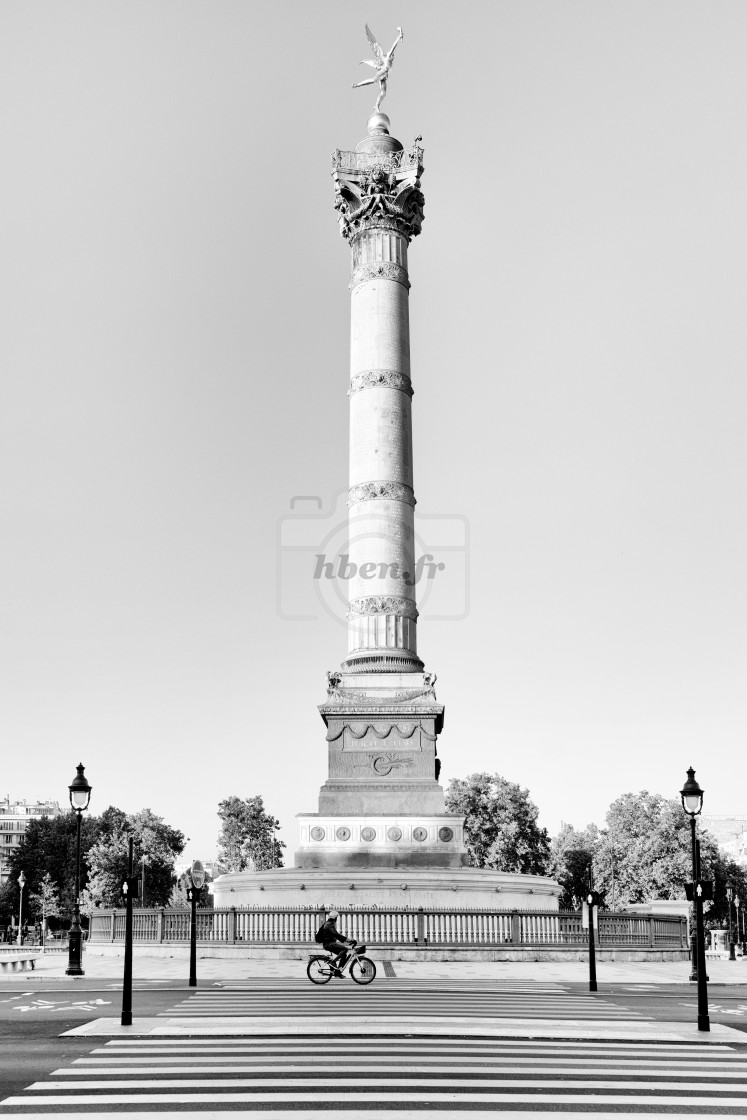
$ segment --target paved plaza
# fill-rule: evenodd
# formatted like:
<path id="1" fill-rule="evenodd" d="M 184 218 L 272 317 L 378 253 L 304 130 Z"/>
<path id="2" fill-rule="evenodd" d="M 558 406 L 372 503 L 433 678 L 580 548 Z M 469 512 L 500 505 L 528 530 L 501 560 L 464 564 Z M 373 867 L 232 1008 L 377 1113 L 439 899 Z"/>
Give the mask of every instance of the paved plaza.
<path id="1" fill-rule="evenodd" d="M 378 963 L 387 960 L 399 979 L 472 979 L 550 981 L 582 984 L 589 979 L 587 961 L 507 962 L 476 961 L 468 963 L 433 961 L 398 961 L 395 956 L 377 950 L 372 952 Z M 305 975 L 305 960 L 241 958 L 232 959 L 198 956 L 197 971 L 199 980 L 238 980 L 255 977 L 286 978 Z M 599 984 L 678 984 L 688 981 L 690 968 L 689 961 L 661 962 L 597 962 Z M 147 956 L 136 948 L 133 957 L 134 980 L 187 980 L 189 969 L 186 957 Z M 4 973 L 0 982 L 36 983 L 42 980 L 72 980 L 65 976 L 68 956 L 58 953 L 38 956 L 34 972 Z M 708 957 L 708 971 L 711 984 L 747 984 L 747 957 L 732 962 L 723 957 Z M 87 979 L 121 977 L 123 968 L 123 956 L 101 956 L 86 952 L 83 960 Z"/>

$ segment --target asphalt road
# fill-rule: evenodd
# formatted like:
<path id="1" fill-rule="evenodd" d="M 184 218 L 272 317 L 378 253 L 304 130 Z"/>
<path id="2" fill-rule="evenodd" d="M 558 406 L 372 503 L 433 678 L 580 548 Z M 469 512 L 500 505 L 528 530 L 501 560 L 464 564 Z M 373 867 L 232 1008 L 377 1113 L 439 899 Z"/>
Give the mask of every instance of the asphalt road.
<path id="1" fill-rule="evenodd" d="M 600 983 L 597 995 L 607 1002 L 628 1007 L 659 1021 L 674 1022 L 697 1021 L 697 985 L 689 984 L 664 986 L 660 985 L 633 984 L 608 986 Z M 747 1035 L 747 990 L 744 985 L 708 985 L 709 1015 L 712 1023 L 719 1023 L 743 1032 Z M 588 991 L 588 984 L 563 984 L 564 989 L 573 992 Z"/>
<path id="2" fill-rule="evenodd" d="M 121 982 L 87 980 L 37 981 L 22 985 L 16 982 L 0 984 L 0 1099 L 20 1093 L 31 1082 L 42 1080 L 54 1070 L 67 1065 L 76 1058 L 88 1055 L 102 1041 L 88 1037 L 62 1037 L 64 1032 L 81 1023 L 102 1017 L 112 1017 L 118 1022 L 121 1011 Z M 597 996 L 604 1002 L 664 1022 L 694 1022 L 697 1014 L 697 996 L 695 984 L 662 986 L 629 984 L 610 986 L 601 984 Z M 138 983 L 133 993 L 133 1011 L 136 1016 L 155 1016 L 170 1010 L 199 991 L 216 991 L 214 981 L 199 982 L 197 989 L 190 988 L 181 981 Z M 709 989 L 709 1008 L 712 1022 L 725 1024 L 744 1034 L 747 1055 L 747 991 L 744 986 L 712 985 Z M 565 984 L 558 986 L 568 993 L 588 994 L 588 984 Z M 256 996 L 272 1005 L 272 991 Z M 400 981 L 397 986 L 401 993 L 408 983 Z M 386 979 L 378 981 L 385 988 Z"/>
<path id="3" fill-rule="evenodd" d="M 95 1018 L 113 1016 L 119 1021 L 122 1000 L 121 983 L 84 980 L 35 983 L 22 987 L 17 982 L 0 984 L 0 1099 L 18 1092 L 30 1083 L 78 1057 L 88 1054 L 97 1043 L 95 1039 L 60 1037 L 65 1031 Z M 133 1007 L 135 1015 L 155 1016 L 196 991 L 177 981 L 161 981 L 134 988 Z M 198 986 L 204 988 L 213 986 L 206 983 Z"/>

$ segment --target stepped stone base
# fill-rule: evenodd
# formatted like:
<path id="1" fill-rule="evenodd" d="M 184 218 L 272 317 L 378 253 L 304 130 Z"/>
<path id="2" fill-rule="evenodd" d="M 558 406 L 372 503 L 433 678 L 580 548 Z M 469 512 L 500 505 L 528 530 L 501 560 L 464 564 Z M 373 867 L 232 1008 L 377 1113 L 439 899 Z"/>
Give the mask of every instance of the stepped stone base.
<path id="1" fill-rule="evenodd" d="M 219 876 L 211 886 L 217 908 L 234 907 L 265 907 L 272 906 L 310 908 L 378 907 L 391 908 L 525 910 L 557 911 L 560 888 L 554 880 L 539 876 L 514 874 L 471 868 L 423 869 L 410 866 L 398 868 L 348 868 L 341 870 L 318 868 L 286 868 L 267 871 L 238 872 Z"/>

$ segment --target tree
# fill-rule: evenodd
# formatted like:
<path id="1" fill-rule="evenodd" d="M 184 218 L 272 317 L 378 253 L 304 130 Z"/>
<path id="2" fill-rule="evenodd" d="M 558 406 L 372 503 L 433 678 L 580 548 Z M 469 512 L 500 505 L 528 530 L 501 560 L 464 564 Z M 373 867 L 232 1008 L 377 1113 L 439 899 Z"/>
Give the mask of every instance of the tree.
<path id="1" fill-rule="evenodd" d="M 29 901 L 33 912 L 36 916 L 41 918 L 43 933 L 46 937 L 49 919 L 60 915 L 60 906 L 59 893 L 49 872 L 45 872 L 38 891 L 29 893 Z"/>
<path id="2" fill-rule="evenodd" d="M 10 858 L 10 879 L 14 884 L 22 870 L 26 878 L 26 890 L 31 893 L 40 891 L 44 876 L 48 873 L 58 893 L 61 911 L 70 913 L 74 904 L 76 845 L 76 815 L 71 811 L 52 818 L 46 817 L 30 821 L 19 845 Z M 81 824 L 81 888 L 85 887 L 87 878 L 87 852 L 99 835 L 99 818 L 84 815 Z"/>
<path id="3" fill-rule="evenodd" d="M 244 800 L 232 795 L 219 804 L 218 813 L 222 823 L 218 841 L 218 860 L 230 872 L 242 871 L 247 869 L 264 870 L 283 866 L 282 851 L 287 846 L 276 838 L 275 833 L 280 826 L 279 821 L 265 811 L 262 797 L 258 795 Z"/>
<path id="4" fill-rule="evenodd" d="M 689 821 L 679 801 L 643 791 L 623 795 L 610 805 L 606 815 L 606 825 L 595 853 L 594 866 L 597 889 L 604 892 L 606 904 L 611 904 L 614 884 L 615 908 L 646 901 L 685 898 L 685 884 L 693 878 Z M 717 844 L 705 831 L 701 836 L 701 854 L 704 865 L 718 854 Z"/>
<path id="5" fill-rule="evenodd" d="M 172 887 L 174 858 L 183 850 L 185 838 L 181 832 L 170 827 L 148 809 L 129 815 L 111 805 L 99 816 L 83 814 L 81 825 L 81 857 L 80 876 L 81 898 L 89 909 L 92 904 L 115 905 L 121 903 L 121 883 L 126 875 L 127 861 L 127 841 L 131 831 L 135 837 L 136 858 L 145 853 L 149 861 L 148 895 L 154 906 L 166 903 Z M 32 820 L 10 860 L 10 877 L 8 883 L 0 892 L 0 914 L 13 907 L 18 912 L 18 876 L 23 870 L 29 895 L 40 893 L 45 876 L 49 875 L 52 885 L 58 893 L 60 911 L 71 915 L 74 902 L 76 846 L 76 815 L 71 811 L 57 817 Z M 94 871 L 100 873 L 96 882 L 92 881 Z"/>
<path id="6" fill-rule="evenodd" d="M 678 799 L 668 799 L 644 790 L 639 793 L 626 793 L 611 804 L 606 815 L 606 827 L 601 830 L 590 824 L 582 833 L 565 824 L 553 841 L 551 870 L 564 889 L 561 906 L 578 907 L 585 891 L 584 880 L 591 859 L 595 885 L 602 897 L 602 905 L 622 909 L 631 904 L 659 900 L 684 900 L 685 884 L 692 879 L 692 863 L 690 823 Z M 711 916 L 717 917 L 726 912 L 726 880 L 747 885 L 743 872 L 740 880 L 738 865 L 728 866 L 713 837 L 700 831 L 702 878 L 713 878 L 717 885 Z"/>
<path id="7" fill-rule="evenodd" d="M 451 779 L 446 795 L 447 812 L 465 816 L 465 838 L 471 866 L 528 874 L 545 874 L 549 863 L 550 849 L 548 831 L 537 824 L 538 810 L 529 797 L 529 791 L 497 774 L 474 773 L 465 779 Z"/>
<path id="8" fill-rule="evenodd" d="M 122 903 L 122 884 L 127 876 L 130 835 L 134 840 L 134 857 L 136 864 L 145 855 L 148 869 L 148 900 L 152 906 L 168 906 L 174 879 L 174 861 L 184 848 L 185 838 L 183 833 L 169 826 L 148 808 L 127 816 L 117 810 L 105 821 L 106 832 L 88 851 L 90 900 L 94 905 L 116 907 Z"/>
<path id="9" fill-rule="evenodd" d="M 550 862 L 550 875 L 558 882 L 562 889 L 559 904 L 561 910 L 575 910 L 579 909 L 587 893 L 589 885 L 589 872 L 593 865 L 594 859 L 600 843 L 600 833 L 597 827 L 591 823 L 583 832 L 576 831 L 571 825 L 564 822 L 558 835 L 552 839 Z"/>
<path id="10" fill-rule="evenodd" d="M 18 912 L 18 886 L 15 880 L 9 879 L 0 886 L 0 928 L 11 925 L 17 920 Z"/>
<path id="11" fill-rule="evenodd" d="M 711 928 L 723 928 L 729 925 L 729 908 L 730 904 L 727 893 L 729 886 L 740 901 L 740 907 L 747 903 L 747 873 L 743 867 L 727 856 L 719 848 L 714 851 L 710 843 L 708 853 L 704 856 L 703 833 L 701 833 L 701 852 L 702 878 L 714 881 L 714 897 L 707 912 L 707 925 Z M 731 906 L 731 920 L 734 939 L 737 940 L 736 925 L 736 914 L 732 897 Z"/>

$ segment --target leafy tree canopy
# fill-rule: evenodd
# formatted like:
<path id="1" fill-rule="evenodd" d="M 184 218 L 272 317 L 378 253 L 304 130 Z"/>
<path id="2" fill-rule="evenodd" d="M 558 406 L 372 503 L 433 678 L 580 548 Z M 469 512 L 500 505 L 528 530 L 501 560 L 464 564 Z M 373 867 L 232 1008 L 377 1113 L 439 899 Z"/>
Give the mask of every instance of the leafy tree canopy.
<path id="1" fill-rule="evenodd" d="M 39 892 L 44 877 L 47 872 L 58 892 L 61 910 L 71 912 L 74 901 L 76 844 L 76 816 L 71 810 L 53 818 L 46 817 L 31 820 L 18 847 L 14 851 L 10 859 L 10 894 L 16 917 L 18 912 L 18 877 L 22 870 L 27 881 L 24 890 L 30 895 Z M 85 886 L 87 875 L 86 853 L 98 835 L 98 819 L 84 814 L 82 819 L 81 836 L 81 887 Z"/>
<path id="2" fill-rule="evenodd" d="M 149 862 L 153 857 L 152 871 L 147 882 L 152 886 L 151 905 L 165 905 L 172 887 L 174 858 L 183 850 L 185 839 L 181 832 L 171 828 L 148 809 L 129 816 L 116 807 L 109 807 L 99 816 L 83 814 L 81 822 L 81 895 L 87 905 L 121 905 L 121 883 L 126 874 L 127 860 L 127 838 L 131 832 L 135 838 L 135 859 L 144 854 Z M 9 921 L 14 913 L 17 919 L 19 895 L 17 880 L 21 870 L 25 874 L 24 912 L 27 898 L 41 895 L 47 875 L 58 895 L 60 912 L 70 915 L 74 902 L 76 845 L 76 818 L 72 810 L 57 817 L 31 820 L 18 848 L 10 858 L 10 879 L 0 893 L 0 920 Z M 121 853 L 119 865 L 113 852 Z M 119 880 L 115 891 L 113 877 Z"/>
<path id="3" fill-rule="evenodd" d="M 580 832 L 567 823 L 563 823 L 560 832 L 552 839 L 550 863 L 550 874 L 561 886 L 562 891 L 559 901 L 560 908 L 564 910 L 578 910 L 587 893 L 589 885 L 589 875 L 601 838 L 599 829 L 593 823 Z"/>
<path id="4" fill-rule="evenodd" d="M 44 872 L 38 891 L 30 893 L 29 900 L 33 918 L 40 920 L 46 926 L 47 920 L 60 915 L 60 906 L 59 893 L 49 872 Z"/>
<path id="5" fill-rule="evenodd" d="M 678 799 L 669 799 L 645 791 L 624 794 L 611 804 L 606 815 L 606 824 L 595 852 L 594 866 L 597 889 L 604 892 L 607 905 L 611 905 L 613 897 L 616 910 L 629 904 L 655 900 L 683 899 L 685 895 L 684 885 L 692 878 L 691 842 L 689 821 Z M 707 862 L 718 852 L 716 842 L 704 832 L 701 836 L 702 859 Z"/>
<path id="6" fill-rule="evenodd" d="M 107 817 L 103 834 L 89 850 L 87 858 L 89 867 L 88 890 L 91 902 L 96 906 L 115 907 L 122 904 L 122 884 L 127 875 L 128 865 L 129 841 L 133 837 L 134 862 L 136 867 L 145 861 L 146 901 L 148 906 L 168 906 L 174 880 L 174 861 L 183 850 L 186 838 L 182 832 L 172 828 L 147 808 L 137 813 L 125 816 L 117 809 Z"/>
<path id="7" fill-rule="evenodd" d="M 549 864 L 550 846 L 548 832 L 537 824 L 538 810 L 529 797 L 529 791 L 497 774 L 474 773 L 465 779 L 452 779 L 446 793 L 447 812 L 465 816 L 465 838 L 471 866 L 516 873 L 545 874 Z"/>
<path id="8" fill-rule="evenodd" d="M 264 870 L 284 866 L 282 853 L 286 846 L 283 842 L 276 839 L 275 832 L 280 826 L 279 821 L 265 810 L 262 797 L 258 795 L 244 800 L 236 796 L 230 796 L 219 804 L 218 814 L 221 821 L 221 829 L 218 839 L 218 861 L 230 872 L 242 871 L 248 869 Z"/>
<path id="9" fill-rule="evenodd" d="M 578 908 L 585 892 L 589 865 L 592 863 L 596 889 L 600 891 L 605 906 L 621 910 L 630 904 L 660 900 L 685 900 L 685 883 L 692 880 L 692 855 L 690 822 L 678 799 L 667 799 L 657 794 L 643 792 L 623 794 L 611 804 L 606 815 L 606 827 L 600 830 L 592 824 L 580 832 L 565 823 L 552 843 L 551 872 L 563 888 L 561 908 Z M 708 925 L 725 925 L 728 919 L 727 886 L 747 905 L 747 872 L 721 852 L 715 839 L 706 831 L 698 828 L 701 856 L 701 878 L 714 881 L 715 897 L 707 912 Z"/>

